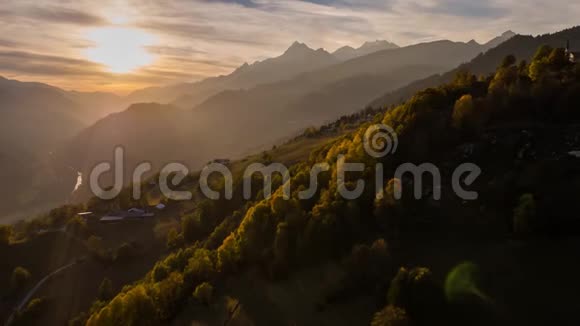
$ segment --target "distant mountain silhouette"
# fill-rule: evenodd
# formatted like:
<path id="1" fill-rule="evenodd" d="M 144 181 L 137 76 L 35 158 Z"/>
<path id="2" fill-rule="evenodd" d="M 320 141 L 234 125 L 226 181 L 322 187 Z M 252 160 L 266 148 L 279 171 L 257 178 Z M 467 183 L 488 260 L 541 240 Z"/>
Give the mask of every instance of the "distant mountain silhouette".
<path id="1" fill-rule="evenodd" d="M 56 189 L 60 187 L 69 188 L 63 184 L 71 180 L 63 180 L 56 176 L 64 174 L 54 169 L 52 163 L 55 153 L 79 132 L 97 120 L 122 107 L 122 99 L 116 95 L 105 93 L 92 93 L 70 92 L 41 83 L 21 82 L 0 77 L 0 151 L 0 179 L 11 186 L 0 189 L 0 204 L 6 208 L 0 216 L 8 214 L 10 210 L 23 210 L 39 200 L 45 202 L 57 199 L 62 201 L 65 197 L 57 195 L 58 191 L 49 191 L 44 194 L 43 189 Z"/>
<path id="2" fill-rule="evenodd" d="M 171 103 L 186 109 L 191 108 L 221 91 L 235 89 L 247 89 L 258 85 L 292 78 L 302 73 L 324 67 L 339 62 L 336 58 L 323 49 L 315 50 L 302 43 L 294 42 L 284 53 L 279 56 L 250 64 L 246 63 L 234 70 L 231 74 L 208 78 L 198 82 L 181 84 L 165 87 L 153 87 L 135 91 L 128 96 L 128 100 L 132 103 L 145 102 Z"/>
<path id="3" fill-rule="evenodd" d="M 578 26 L 555 33 L 536 36 L 522 35 L 511 36 L 511 32 L 507 32 L 501 35 L 509 37 L 506 41 L 478 56 L 469 62 L 441 75 L 434 75 L 424 79 L 416 81 L 398 90 L 386 93 L 371 102 L 370 106 L 376 107 L 381 106 L 388 106 L 399 103 L 403 101 L 416 92 L 428 87 L 434 87 L 452 81 L 456 74 L 462 70 L 466 70 L 477 75 L 485 75 L 494 72 L 496 68 L 507 55 L 514 55 L 517 60 L 530 60 L 538 48 L 543 45 L 548 45 L 555 48 L 561 48 L 565 47 L 567 41 L 580 46 L 580 26 Z M 496 43 L 493 39 L 490 43 Z"/>
<path id="4" fill-rule="evenodd" d="M 124 98 L 104 93 L 87 93 L 69 92 L 43 84 L 25 83 L 4 80 L 0 81 L 0 100 L 21 112 L 2 122 L 7 125 L 5 139 L 12 137 L 20 141 L 6 141 L 10 146 L 0 160 L 9 169 L 18 164 L 19 175 L 31 175 L 32 166 L 16 162 L 30 161 L 31 156 L 43 166 L 42 183 L 58 182 L 65 192 L 53 191 L 54 196 L 64 196 L 74 182 L 77 170 L 86 174 L 97 162 L 112 161 L 114 147 L 121 144 L 126 149 L 128 166 L 147 160 L 152 162 L 156 168 L 169 161 L 176 160 L 186 163 L 195 168 L 216 157 L 238 157 L 258 149 L 267 148 L 309 126 L 317 125 L 363 108 L 371 99 L 425 77 L 447 71 L 487 50 L 489 46 L 471 42 L 436 41 L 400 48 L 382 50 L 343 61 L 321 49 L 315 50 L 297 41 L 278 57 L 242 66 L 229 75 L 209 78 L 200 82 L 138 91 Z M 170 101 L 180 94 L 188 94 L 173 101 L 173 105 L 145 104 L 134 105 L 120 113 L 114 114 L 120 105 L 142 98 L 163 98 Z M 386 42 L 372 42 L 358 48 L 367 51 L 387 46 Z M 33 203 L 38 194 L 20 202 Z M 56 152 L 55 158 L 46 158 L 50 151 Z M 11 130 L 9 126 L 18 126 L 21 130 Z M 22 192 L 14 191 L 19 197 Z"/>
<path id="5" fill-rule="evenodd" d="M 401 48 L 380 51 L 346 61 L 330 64 L 333 60 L 330 54 L 322 50 L 313 50 L 300 43 L 293 44 L 282 56 L 244 67 L 226 78 L 232 83 L 254 76 L 262 76 L 259 72 L 272 71 L 275 67 L 287 78 L 288 67 L 307 58 L 320 61 L 310 66 L 324 65 L 324 67 L 271 83 L 263 83 L 247 89 L 233 89 L 220 92 L 190 110 L 181 110 L 165 106 L 148 104 L 155 107 L 142 116 L 140 106 L 133 106 L 130 110 L 107 117 L 84 131 L 77 139 L 64 164 L 72 166 L 87 173 L 89 168 L 99 162 L 112 160 L 114 147 L 121 144 L 126 150 L 129 168 L 146 159 L 158 168 L 164 163 L 176 159 L 187 164 L 194 169 L 217 157 L 237 158 L 256 150 L 265 149 L 309 126 L 313 126 L 362 109 L 369 100 L 378 96 L 386 90 L 394 90 L 416 80 L 439 72 L 443 72 L 471 59 L 484 50 L 484 46 L 478 44 L 446 41 L 438 41 Z"/>
<path id="6" fill-rule="evenodd" d="M 278 114 L 283 113 L 284 120 L 280 122 L 284 127 L 276 127 L 277 131 L 301 128 L 306 124 L 315 125 L 358 110 L 363 108 L 370 98 L 374 98 L 388 89 L 395 89 L 403 86 L 411 81 L 422 78 L 438 72 L 443 72 L 471 59 L 487 49 L 485 45 L 481 45 L 474 42 L 466 43 L 446 41 L 437 41 L 400 48 L 380 51 L 307 73 L 290 80 L 260 86 L 249 90 L 225 92 L 212 97 L 194 109 L 198 112 L 210 112 L 218 117 L 227 115 L 239 110 L 248 110 L 250 117 L 262 117 L 276 112 L 272 119 L 277 120 L 281 118 Z"/>
<path id="7" fill-rule="evenodd" d="M 315 70 L 347 60 L 379 51 L 399 47 L 395 44 L 385 41 L 377 41 L 373 42 L 367 42 L 357 49 L 350 53 L 347 46 L 331 54 L 323 49 L 314 50 L 303 43 L 295 42 L 280 56 L 249 64 L 245 63 L 236 69 L 231 74 L 208 78 L 198 82 L 178 84 L 166 87 L 152 87 L 135 91 L 127 97 L 127 102 L 133 103 L 146 102 L 171 103 L 186 109 L 191 108 L 201 103 L 210 97 L 222 91 L 244 89 L 249 89 L 259 85 L 291 79 L 303 73 Z"/>
<path id="8" fill-rule="evenodd" d="M 489 49 L 494 48 L 510 39 L 515 36 L 517 35 L 517 34 L 510 30 L 508 30 L 501 35 L 497 37 L 494 38 L 485 44 Z"/>
<path id="9" fill-rule="evenodd" d="M 382 40 L 378 40 L 373 42 L 366 42 L 358 48 L 356 49 L 350 46 L 345 46 L 338 49 L 331 54 L 340 60 L 344 61 L 376 52 L 384 50 L 393 49 L 400 47 L 393 43 L 386 41 Z"/>

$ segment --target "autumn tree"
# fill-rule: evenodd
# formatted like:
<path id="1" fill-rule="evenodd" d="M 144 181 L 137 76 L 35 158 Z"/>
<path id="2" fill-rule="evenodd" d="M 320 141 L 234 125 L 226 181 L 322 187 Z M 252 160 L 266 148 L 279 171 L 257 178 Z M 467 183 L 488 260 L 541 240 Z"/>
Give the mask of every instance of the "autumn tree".
<path id="1" fill-rule="evenodd" d="M 97 236 L 91 235 L 87 240 L 87 247 L 90 254 L 97 259 L 103 261 L 107 261 L 111 258 L 105 246 L 103 239 Z"/>
<path id="2" fill-rule="evenodd" d="M 166 320 L 173 316 L 178 308 L 177 303 L 180 299 L 184 290 L 184 282 L 183 275 L 178 272 L 172 272 L 163 280 L 154 284 L 151 290 L 151 294 L 158 314 L 158 318 L 162 320 Z"/>
<path id="3" fill-rule="evenodd" d="M 14 319 L 12 324 L 17 325 L 36 325 L 39 317 L 44 313 L 45 313 L 48 306 L 47 298 L 35 298 L 30 301 L 22 311 L 16 314 L 16 318 Z"/>
<path id="4" fill-rule="evenodd" d="M 31 277 L 31 273 L 26 269 L 20 266 L 18 266 L 13 270 L 11 278 L 11 285 L 14 290 L 20 290 L 26 286 L 29 282 Z"/>
<path id="5" fill-rule="evenodd" d="M 375 314 L 371 322 L 371 326 L 407 326 L 411 324 L 409 320 L 408 316 L 405 310 L 399 307 L 391 305 L 387 305 L 387 306 Z"/>
<path id="6" fill-rule="evenodd" d="M 548 58 L 552 52 L 553 49 L 549 45 L 544 45 L 539 48 L 536 52 L 533 58 L 529 68 L 529 75 L 532 80 L 537 80 L 541 79 L 545 76 L 547 72 L 549 67 Z"/>
<path id="7" fill-rule="evenodd" d="M 534 197 L 532 194 L 523 194 L 519 199 L 518 204 L 514 210 L 513 221 L 513 228 L 515 233 L 522 235 L 528 234 L 532 231 L 532 227 L 536 216 L 536 205 Z"/>
<path id="8" fill-rule="evenodd" d="M 198 301 L 206 305 L 210 304 L 212 300 L 214 290 L 212 285 L 206 282 L 202 283 L 196 287 L 193 295 Z"/>
<path id="9" fill-rule="evenodd" d="M 9 245 L 10 241 L 10 238 L 12 234 L 12 227 L 8 225 L 0 225 L 0 245 Z"/>
<path id="10" fill-rule="evenodd" d="M 185 242 L 185 240 L 183 236 L 183 234 L 179 233 L 175 228 L 171 228 L 167 234 L 167 239 L 166 244 L 167 248 L 171 250 L 179 248 L 183 246 Z"/>
<path id="11" fill-rule="evenodd" d="M 411 269 L 401 268 L 391 282 L 387 295 L 387 300 L 388 304 L 404 308 L 408 313 L 411 318 L 419 324 L 423 321 L 427 324 L 431 323 L 438 324 L 436 320 L 440 319 L 443 312 L 442 308 L 445 304 L 445 299 L 443 291 L 435 282 L 429 269 L 421 267 Z"/>
<path id="12" fill-rule="evenodd" d="M 502 61 L 500 68 L 508 68 L 512 66 L 516 63 L 516 57 L 513 55 L 507 55 Z"/>
<path id="13" fill-rule="evenodd" d="M 403 202 L 401 198 L 397 198 L 396 193 L 403 193 L 402 184 L 400 180 L 392 177 L 388 182 L 381 194 L 375 198 L 374 207 L 374 214 L 379 225 L 385 231 L 392 237 L 396 237 L 401 227 L 403 212 Z"/>
<path id="14" fill-rule="evenodd" d="M 152 274 L 154 281 L 159 282 L 166 278 L 169 274 L 170 271 L 167 265 L 163 262 L 157 262 L 154 267 L 152 271 Z"/>
<path id="15" fill-rule="evenodd" d="M 67 221 L 66 226 L 66 231 L 74 236 L 83 238 L 87 235 L 88 229 L 86 222 L 83 218 L 77 215 Z"/>
<path id="16" fill-rule="evenodd" d="M 191 283 L 198 283 L 211 280 L 217 273 L 217 261 L 216 252 L 205 249 L 196 249 L 191 257 L 188 261 L 184 271 L 184 275 L 186 282 Z"/>
<path id="17" fill-rule="evenodd" d="M 478 122 L 477 120 L 475 108 L 474 101 L 471 95 L 464 95 L 459 99 L 457 100 L 454 106 L 452 116 L 452 125 L 456 128 L 463 130 L 472 131 L 476 130 Z"/>

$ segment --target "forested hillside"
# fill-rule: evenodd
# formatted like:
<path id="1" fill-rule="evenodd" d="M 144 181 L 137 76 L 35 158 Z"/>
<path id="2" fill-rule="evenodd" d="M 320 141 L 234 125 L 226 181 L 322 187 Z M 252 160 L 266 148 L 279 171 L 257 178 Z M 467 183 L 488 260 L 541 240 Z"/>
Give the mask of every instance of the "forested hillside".
<path id="1" fill-rule="evenodd" d="M 338 139 L 311 152 L 309 158 L 291 167 L 291 200 L 282 199 L 282 177 L 273 179 L 278 188 L 272 197 L 264 199 L 262 192 L 255 192 L 248 203 L 241 200 L 239 181 L 233 201 L 204 201 L 182 217 L 180 233 L 172 235 L 174 251 L 161 261 L 139 282 L 126 287 L 111 300 L 97 301 L 87 316 L 87 325 L 155 325 L 160 323 L 225 322 L 268 324 L 322 324 L 331 320 L 334 324 L 412 325 L 569 324 L 575 319 L 573 293 L 567 290 L 579 286 L 574 275 L 580 268 L 569 256 L 580 243 L 570 236 L 580 232 L 578 220 L 568 213 L 578 209 L 574 196 L 580 184 L 574 153 L 580 147 L 577 132 L 580 79 L 580 67 L 568 61 L 562 48 L 540 47 L 529 64 L 518 62 L 514 56 L 507 56 L 495 73 L 482 79 L 468 73 L 458 74 L 452 83 L 419 92 L 403 104 L 374 116 L 374 120 Z M 409 179 L 392 179 L 396 167 L 405 162 L 419 163 L 430 162 L 438 166 L 443 177 L 441 201 L 424 187 L 421 200 L 411 197 L 413 182 Z M 364 133 L 373 122 L 389 125 L 398 133 L 399 147 L 395 154 L 376 160 L 363 150 Z M 479 165 L 483 173 L 469 188 L 480 195 L 473 201 L 458 198 L 449 185 L 454 168 L 467 161 Z M 376 163 L 384 163 L 384 195 L 377 198 L 371 186 L 356 200 L 346 200 L 339 195 L 339 187 L 353 188 L 358 178 L 374 184 Z M 319 177 L 319 190 L 311 200 L 298 200 L 298 192 L 308 187 L 310 167 L 321 162 L 329 163 L 332 171 Z M 344 154 L 347 162 L 366 163 L 364 172 L 349 174 L 343 184 L 336 181 L 337 154 Z M 401 187 L 404 197 L 398 201 L 394 196 L 395 187 Z M 541 302 L 542 309 L 528 309 L 539 305 L 538 298 L 550 298 Z"/>
<path id="2" fill-rule="evenodd" d="M 568 43 L 572 44 L 572 48 L 580 48 L 580 27 L 577 26 L 554 33 L 550 33 L 538 36 L 524 35 L 516 35 L 508 39 L 468 62 L 446 73 L 439 75 L 434 75 L 424 79 L 413 82 L 406 86 L 392 92 L 388 92 L 370 103 L 370 106 L 375 107 L 395 105 L 407 99 L 415 93 L 428 87 L 434 87 L 452 81 L 457 73 L 461 71 L 468 71 L 476 75 L 485 75 L 495 71 L 498 62 L 508 55 L 513 55 L 522 60 L 530 61 L 538 47 L 544 45 L 548 45 L 556 48 L 563 47 Z"/>

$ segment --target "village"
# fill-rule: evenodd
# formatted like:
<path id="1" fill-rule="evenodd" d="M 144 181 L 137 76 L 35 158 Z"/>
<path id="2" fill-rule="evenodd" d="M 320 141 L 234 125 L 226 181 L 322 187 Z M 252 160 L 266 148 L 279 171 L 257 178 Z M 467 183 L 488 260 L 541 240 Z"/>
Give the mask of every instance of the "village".
<path id="1" fill-rule="evenodd" d="M 145 208 L 140 208 L 134 207 L 127 210 L 123 210 L 113 211 L 108 213 L 101 217 L 98 221 L 105 224 L 110 223 L 117 223 L 125 221 L 136 221 L 143 220 L 147 218 L 151 218 L 155 216 L 155 211 L 163 211 L 166 207 L 166 205 L 162 203 L 156 205 Z M 85 212 L 81 212 L 76 214 L 88 221 L 92 217 L 96 215 L 92 212 L 89 211 Z"/>

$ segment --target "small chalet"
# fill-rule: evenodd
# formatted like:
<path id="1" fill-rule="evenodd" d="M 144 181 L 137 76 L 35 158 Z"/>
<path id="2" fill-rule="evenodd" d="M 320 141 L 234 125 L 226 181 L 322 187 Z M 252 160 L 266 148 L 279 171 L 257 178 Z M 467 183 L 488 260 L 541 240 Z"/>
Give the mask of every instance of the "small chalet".
<path id="1" fill-rule="evenodd" d="M 570 43 L 571 42 L 567 41 L 565 52 L 567 57 L 568 57 L 569 61 L 573 63 L 580 62 L 580 52 L 576 51 L 571 51 L 570 48 Z"/>
<path id="2" fill-rule="evenodd" d="M 153 217 L 155 214 L 152 212 L 137 208 L 132 208 L 126 211 L 122 211 L 112 212 L 103 217 L 99 221 L 102 223 L 111 223 L 123 221 L 129 219 L 143 219 L 147 217 Z"/>

